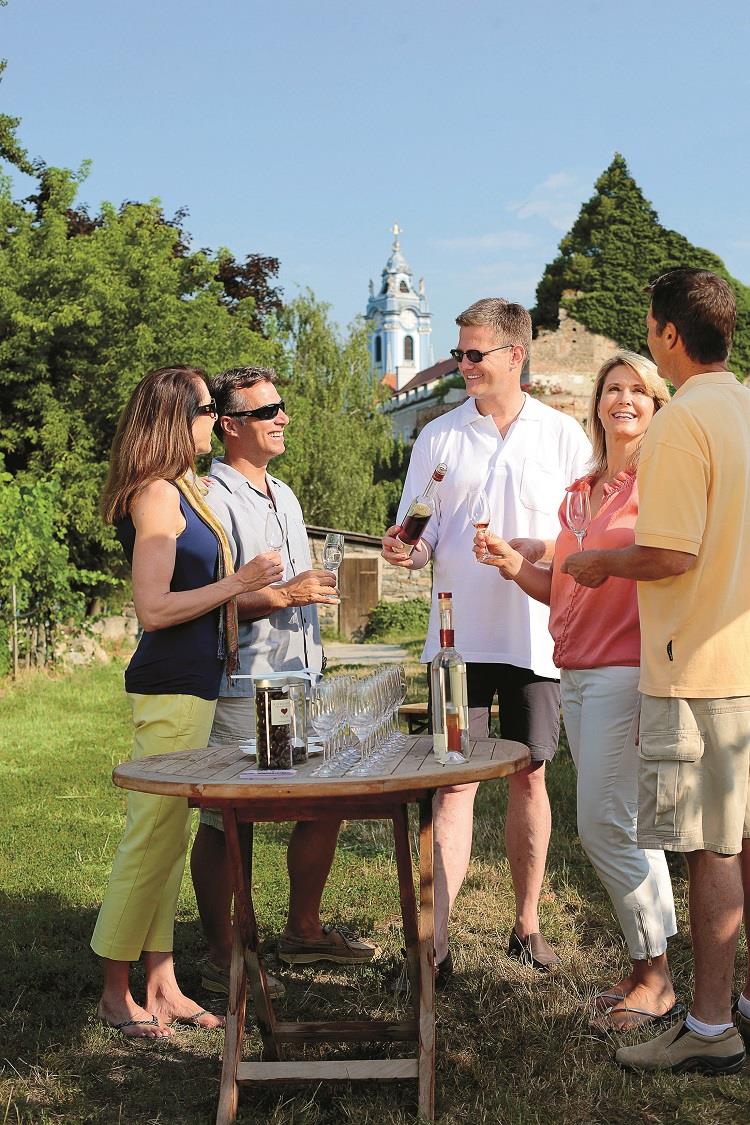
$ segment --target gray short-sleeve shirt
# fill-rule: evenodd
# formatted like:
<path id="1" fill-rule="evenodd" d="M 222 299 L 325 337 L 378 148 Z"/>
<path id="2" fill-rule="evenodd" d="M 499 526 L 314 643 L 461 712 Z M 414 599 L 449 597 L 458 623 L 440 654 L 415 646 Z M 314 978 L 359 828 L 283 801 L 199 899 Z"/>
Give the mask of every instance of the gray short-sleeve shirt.
<path id="1" fill-rule="evenodd" d="M 281 552 L 285 565 L 284 581 L 313 567 L 302 510 L 292 490 L 281 481 L 270 476 L 266 477 L 272 499 L 257 488 L 241 473 L 216 458 L 211 465 L 207 502 L 226 530 L 236 568 L 269 549 L 265 537 L 266 519 L 275 506 L 279 518 L 287 524 L 287 543 Z M 322 651 L 316 606 L 311 605 L 278 610 L 266 617 L 253 621 L 240 621 L 240 674 L 255 676 L 274 671 L 291 671 L 306 668 L 320 673 L 322 661 Z M 251 693 L 250 680 L 229 683 L 224 675 L 219 696 L 247 695 Z"/>

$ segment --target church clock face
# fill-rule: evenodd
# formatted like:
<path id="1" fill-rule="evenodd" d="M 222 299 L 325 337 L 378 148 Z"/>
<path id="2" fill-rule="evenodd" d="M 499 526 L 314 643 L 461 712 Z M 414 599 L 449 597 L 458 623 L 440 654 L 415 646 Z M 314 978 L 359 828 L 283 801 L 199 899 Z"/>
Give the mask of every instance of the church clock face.
<path id="1" fill-rule="evenodd" d="M 407 308 L 401 315 L 401 324 L 406 329 L 411 329 L 415 327 L 417 322 L 416 317 L 413 311 Z"/>

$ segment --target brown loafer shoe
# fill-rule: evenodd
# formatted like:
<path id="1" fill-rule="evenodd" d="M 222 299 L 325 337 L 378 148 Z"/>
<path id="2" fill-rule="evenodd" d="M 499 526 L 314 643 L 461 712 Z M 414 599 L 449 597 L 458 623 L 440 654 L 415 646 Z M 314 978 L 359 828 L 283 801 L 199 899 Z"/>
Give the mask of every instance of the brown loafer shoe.
<path id="1" fill-rule="evenodd" d="M 522 939 L 517 934 L 514 928 L 511 932 L 507 951 L 507 955 L 518 960 L 523 964 L 532 967 L 540 972 L 551 972 L 560 965 L 560 959 L 553 949 L 540 933 L 531 934 Z"/>

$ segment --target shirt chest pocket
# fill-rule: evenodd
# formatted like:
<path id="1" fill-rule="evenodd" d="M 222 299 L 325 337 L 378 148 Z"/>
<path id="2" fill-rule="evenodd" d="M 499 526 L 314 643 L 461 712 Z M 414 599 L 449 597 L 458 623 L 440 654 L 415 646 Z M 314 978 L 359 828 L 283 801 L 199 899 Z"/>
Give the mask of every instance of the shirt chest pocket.
<path id="1" fill-rule="evenodd" d="M 555 515 L 559 507 L 562 489 L 557 476 L 535 460 L 526 457 L 523 464 L 520 486 L 520 499 L 523 506 L 530 510 L 551 515 Z"/>

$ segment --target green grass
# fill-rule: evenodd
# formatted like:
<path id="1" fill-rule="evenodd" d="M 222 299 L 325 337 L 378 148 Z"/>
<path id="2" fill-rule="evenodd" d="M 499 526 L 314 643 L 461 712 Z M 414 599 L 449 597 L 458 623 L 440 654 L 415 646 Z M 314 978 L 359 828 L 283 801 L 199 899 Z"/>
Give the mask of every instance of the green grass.
<path id="1" fill-rule="evenodd" d="M 0 696 L 0 796 L 0 1124 L 197 1125 L 215 1119 L 222 1035 L 183 1031 L 169 1043 L 128 1045 L 94 1022 L 100 970 L 87 945 L 122 825 L 124 795 L 110 784 L 111 767 L 129 754 L 130 722 L 117 663 L 58 678 L 35 677 Z M 724 1125 L 750 1121 L 749 1074 L 715 1080 L 693 1076 L 640 1078 L 621 1072 L 611 1060 L 617 1042 L 639 1036 L 598 1038 L 588 1029 L 585 1003 L 596 987 L 616 979 L 626 960 L 611 910 L 576 840 L 573 767 L 565 747 L 548 773 L 555 825 L 543 901 L 544 930 L 564 958 L 565 971 L 556 978 L 541 979 L 503 956 L 513 916 L 510 880 L 502 843 L 505 790 L 502 783 L 485 785 L 478 798 L 474 858 L 454 919 L 451 941 L 459 975 L 438 1004 L 437 1121 L 529 1125 L 588 1123 Z M 311 1018 L 397 1010 L 382 980 L 402 947 L 391 837 L 385 824 L 364 822 L 345 828 L 324 901 L 324 912 L 371 933 L 385 950 L 385 961 L 363 970 L 283 972 L 288 991 L 282 1010 Z M 240 1123 L 390 1125 L 415 1121 L 415 1085 L 410 1084 L 241 1092 Z M 258 828 L 255 880 L 257 910 L 266 933 L 281 927 L 286 900 L 285 825 Z M 195 963 L 204 952 L 189 878 L 185 878 L 176 929 L 176 956 L 179 980 L 203 1002 Z M 679 995 L 690 995 L 690 958 L 682 867 L 674 865 L 681 931 L 670 947 Z M 424 698 L 423 680 L 413 667 L 410 699 Z"/>

